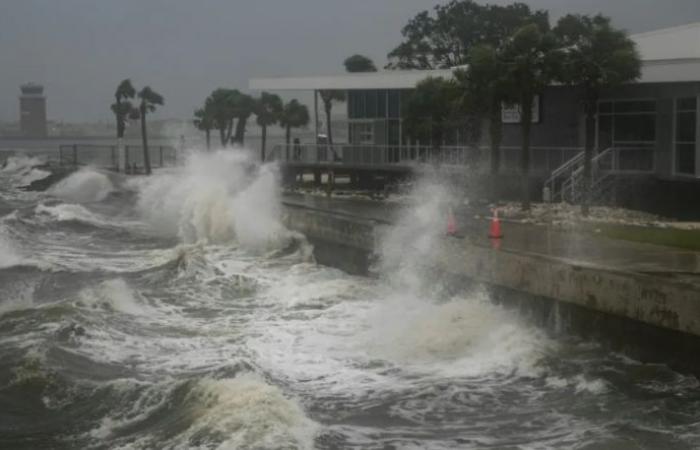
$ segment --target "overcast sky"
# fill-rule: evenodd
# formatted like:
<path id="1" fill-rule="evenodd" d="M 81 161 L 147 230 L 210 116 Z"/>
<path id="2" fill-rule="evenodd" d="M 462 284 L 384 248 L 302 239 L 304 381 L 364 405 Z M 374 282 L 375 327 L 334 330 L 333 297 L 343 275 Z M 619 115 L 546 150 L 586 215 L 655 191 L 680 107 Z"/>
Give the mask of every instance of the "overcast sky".
<path id="1" fill-rule="evenodd" d="M 88 121 L 112 119 L 109 107 L 115 86 L 123 78 L 130 77 L 137 87 L 148 84 L 165 96 L 166 104 L 156 116 L 162 118 L 187 118 L 213 88 L 223 86 L 246 89 L 249 77 L 337 73 L 342 70 L 342 59 L 354 53 L 362 53 L 374 58 L 378 66 L 385 65 L 387 53 L 401 40 L 400 30 L 410 17 L 441 2 L 434 0 L 100 0 L 0 0 L 0 120 L 17 121 L 19 85 L 29 80 L 46 85 L 49 120 Z M 548 9 L 554 19 L 567 12 L 603 13 L 612 17 L 617 25 L 634 32 L 700 21 L 700 0 L 526 0 L 532 7 Z M 509 3 L 501 0 L 492 3 Z"/>

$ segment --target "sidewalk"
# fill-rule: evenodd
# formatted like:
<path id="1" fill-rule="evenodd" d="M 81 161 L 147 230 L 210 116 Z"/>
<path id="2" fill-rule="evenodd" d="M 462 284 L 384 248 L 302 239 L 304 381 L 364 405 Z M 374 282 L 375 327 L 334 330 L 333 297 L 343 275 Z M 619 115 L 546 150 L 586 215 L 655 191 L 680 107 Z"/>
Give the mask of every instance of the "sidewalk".
<path id="1" fill-rule="evenodd" d="M 500 244 L 500 250 L 505 251 L 540 255 L 561 260 L 570 263 L 659 276 L 666 278 L 670 278 L 700 286 L 700 253 L 676 248 L 600 237 L 586 233 L 578 233 L 545 226 L 506 221 L 502 223 L 503 237 Z M 283 196 L 283 202 L 306 207 L 387 223 L 395 221 L 400 211 L 400 205 L 360 199 L 342 199 L 293 194 Z M 487 212 L 464 207 L 454 212 L 458 225 L 458 234 L 478 245 L 491 246 L 491 242 L 488 238 L 489 219 L 475 219 L 475 215 L 486 216 Z"/>

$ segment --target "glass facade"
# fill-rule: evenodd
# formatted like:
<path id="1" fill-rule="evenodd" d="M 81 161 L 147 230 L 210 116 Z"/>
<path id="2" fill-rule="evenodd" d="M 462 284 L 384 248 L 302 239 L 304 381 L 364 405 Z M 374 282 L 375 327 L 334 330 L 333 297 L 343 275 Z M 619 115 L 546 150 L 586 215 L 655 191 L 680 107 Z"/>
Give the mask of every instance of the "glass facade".
<path id="1" fill-rule="evenodd" d="M 633 100 L 601 101 L 598 106 L 598 121 L 597 144 L 599 151 L 603 151 L 609 148 L 616 148 L 617 168 L 621 170 L 638 171 L 651 171 L 654 167 L 654 157 L 657 133 L 657 107 L 656 100 Z"/>
<path id="2" fill-rule="evenodd" d="M 674 140 L 675 152 L 675 170 L 677 174 L 692 175 L 696 175 L 697 140 L 698 126 L 698 103 L 697 98 L 693 97 L 677 99 L 675 103 L 675 136 Z"/>
<path id="3" fill-rule="evenodd" d="M 366 145 L 388 145 L 397 146 L 401 144 L 401 126 L 400 115 L 402 90 L 350 90 L 347 95 L 348 103 L 348 110 L 350 143 Z"/>

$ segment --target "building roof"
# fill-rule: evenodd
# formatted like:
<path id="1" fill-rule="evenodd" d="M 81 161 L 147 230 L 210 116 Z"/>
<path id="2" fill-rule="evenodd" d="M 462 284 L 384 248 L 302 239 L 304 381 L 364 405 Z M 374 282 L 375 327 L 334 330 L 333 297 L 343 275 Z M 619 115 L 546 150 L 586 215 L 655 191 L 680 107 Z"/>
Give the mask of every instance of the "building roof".
<path id="1" fill-rule="evenodd" d="M 631 35 L 630 38 L 636 42 L 643 64 L 640 83 L 679 82 L 700 81 L 700 22 Z M 443 70 L 433 70 L 389 71 L 321 76 L 271 78 L 254 78 L 249 81 L 249 89 L 254 90 L 319 90 L 323 89 L 340 90 L 379 89 L 413 89 L 420 81 L 430 77 L 452 78 L 452 68 Z"/>
<path id="2" fill-rule="evenodd" d="M 645 62 L 663 60 L 696 59 L 700 59 L 700 22 L 685 25 L 662 29 L 631 35 L 630 38 L 635 41 L 641 57 Z"/>
<path id="3" fill-rule="evenodd" d="M 443 70 L 432 70 L 386 71 L 366 73 L 352 73 L 339 75 L 321 76 L 295 77 L 271 78 L 254 78 L 249 81 L 249 89 L 254 90 L 321 90 L 325 89 L 338 90 L 383 89 L 407 89 L 414 88 L 420 81 L 429 77 L 435 77 L 452 78 L 452 69 Z"/>

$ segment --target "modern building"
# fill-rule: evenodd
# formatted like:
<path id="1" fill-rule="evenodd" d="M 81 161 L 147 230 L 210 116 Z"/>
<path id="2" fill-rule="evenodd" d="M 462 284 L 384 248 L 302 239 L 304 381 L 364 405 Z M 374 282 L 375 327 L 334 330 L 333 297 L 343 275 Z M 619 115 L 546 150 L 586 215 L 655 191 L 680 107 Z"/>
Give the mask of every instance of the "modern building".
<path id="1" fill-rule="evenodd" d="M 44 90 L 43 86 L 32 83 L 28 83 L 21 86 L 21 94 L 19 98 L 20 116 L 20 129 L 23 136 L 30 137 L 47 137 L 47 131 L 46 97 L 44 95 Z"/>
<path id="2" fill-rule="evenodd" d="M 597 157 L 595 161 L 601 187 L 607 183 L 611 174 L 632 182 L 638 193 L 644 190 L 637 181 L 642 180 L 659 203 L 667 202 L 658 193 L 695 202 L 700 196 L 700 22 L 687 25 L 632 35 L 643 62 L 641 78 L 635 82 L 604 93 L 599 104 L 596 128 Z M 420 153 L 409 151 L 414 146 L 403 129 L 401 114 L 401 102 L 419 82 L 429 77 L 452 77 L 452 70 L 400 71 L 293 78 L 259 78 L 250 80 L 250 89 L 275 91 L 298 90 L 318 91 L 326 89 L 347 91 L 348 143 L 341 149 L 351 155 L 358 144 L 375 157 L 363 161 L 391 164 L 418 157 Z M 574 199 L 582 160 L 581 153 L 584 140 L 584 119 L 577 89 L 564 86 L 550 86 L 538 99 L 531 134 L 533 175 L 539 182 L 538 189 L 547 183 L 555 197 Z M 519 113 L 517 107 L 503 107 L 502 116 L 504 121 L 503 146 L 501 159 L 504 171 L 517 170 L 520 140 Z M 479 158 L 488 158 L 488 152 L 472 147 L 463 146 L 455 162 L 474 161 L 464 154 L 479 152 Z M 487 147 L 488 133 L 482 133 L 481 146 Z M 465 144 L 464 139 L 457 138 L 444 144 Z"/>

